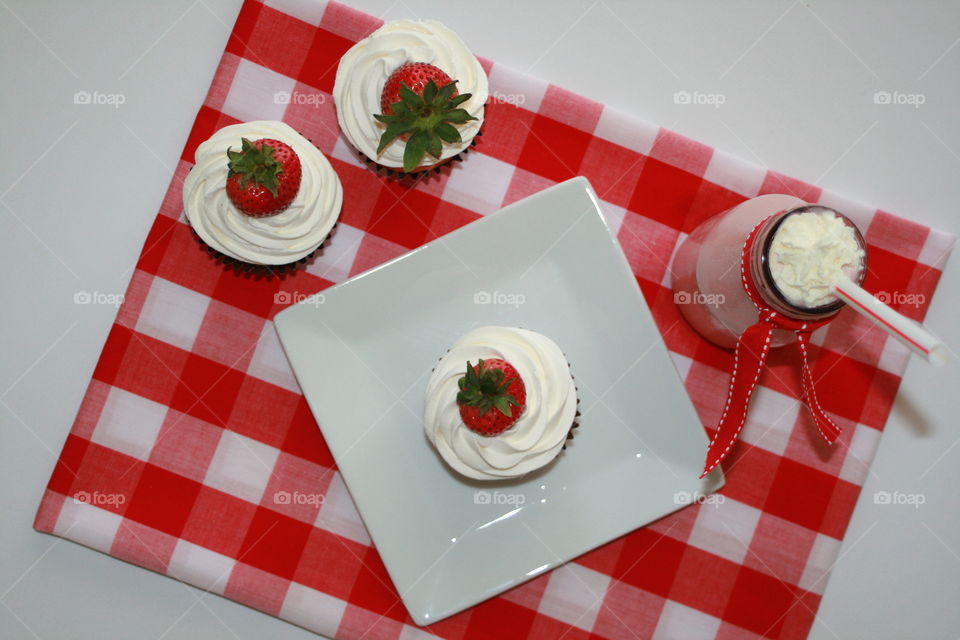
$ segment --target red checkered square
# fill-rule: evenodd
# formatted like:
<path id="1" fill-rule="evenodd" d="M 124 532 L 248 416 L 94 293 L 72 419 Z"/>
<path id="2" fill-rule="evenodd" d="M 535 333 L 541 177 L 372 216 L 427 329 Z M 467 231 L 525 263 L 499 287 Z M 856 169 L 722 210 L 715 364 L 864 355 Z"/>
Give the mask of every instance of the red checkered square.
<path id="1" fill-rule="evenodd" d="M 236 558 L 257 509 L 256 505 L 214 489 L 203 486 L 197 495 L 189 518 L 183 529 L 181 537 L 192 543 L 231 558 Z"/>
<path id="2" fill-rule="evenodd" d="M 763 510 L 816 531 L 820 529 L 823 519 L 837 482 L 836 478 L 807 466 L 788 459 L 781 459 Z"/>
<path id="3" fill-rule="evenodd" d="M 355 42 L 322 29 L 315 30 L 313 42 L 309 46 L 305 61 L 297 78 L 301 82 L 317 88 L 332 95 L 337 68 L 341 57 Z"/>
<path id="4" fill-rule="evenodd" d="M 300 560 L 293 577 L 296 582 L 344 600 L 349 598 L 362 564 L 360 560 L 366 551 L 365 546 L 321 529 L 313 528 L 310 533 L 304 546 Z"/>
<path id="5" fill-rule="evenodd" d="M 190 355 L 182 370 L 177 388 L 170 402 L 171 407 L 205 421 L 217 425 L 226 425 L 228 419 L 235 403 L 244 377 L 242 373 L 197 355 Z"/>
<path id="6" fill-rule="evenodd" d="M 682 558 L 677 568 L 676 575 L 698 575 L 698 581 L 679 580 L 673 581 L 667 597 L 671 600 L 718 618 L 722 618 L 737 578 L 739 565 L 720 557 L 692 546 L 684 547 Z"/>
<path id="7" fill-rule="evenodd" d="M 731 591 L 730 600 L 722 618 L 726 620 L 767 637 L 779 637 L 785 615 L 794 604 L 798 590 L 775 578 L 743 566 L 740 571 L 736 582 Z"/>
<path id="8" fill-rule="evenodd" d="M 594 634 L 603 638 L 636 637 L 643 638 L 652 637 L 667 602 L 664 598 L 620 582 L 612 582 L 608 589 L 593 628 Z"/>
<path id="9" fill-rule="evenodd" d="M 136 395 L 164 405 L 169 404 L 179 384 L 181 374 L 189 356 L 188 352 L 162 341 L 134 332 L 130 332 L 128 342 L 115 375 L 109 381 L 115 386 Z"/>
<path id="10" fill-rule="evenodd" d="M 165 250 L 154 272 L 160 277 L 191 290 L 208 296 L 212 295 L 222 269 L 210 255 L 206 247 L 187 224 L 178 223 L 171 229 Z"/>
<path id="11" fill-rule="evenodd" d="M 228 421 L 232 431 L 279 449 L 283 444 L 302 398 L 297 394 L 277 389 L 269 383 L 248 376 L 243 378 Z"/>
<path id="12" fill-rule="evenodd" d="M 375 211 L 382 212 L 373 219 L 367 231 L 382 238 L 390 238 L 407 248 L 417 247 L 432 239 L 430 232 L 430 224 L 437 208 L 438 200 L 434 197 L 415 190 L 391 184 L 389 188 L 381 191 L 380 198 L 375 206 Z"/>
<path id="13" fill-rule="evenodd" d="M 626 538 L 623 555 L 611 576 L 616 579 L 665 597 L 668 595 L 673 578 L 683 556 L 686 545 L 671 537 L 656 533 L 647 529 L 639 529 Z"/>
<path id="14" fill-rule="evenodd" d="M 246 40 L 246 44 L 250 51 L 249 57 L 259 65 L 291 78 L 296 78 L 305 60 L 306 54 L 313 40 L 316 30 L 314 26 L 265 5 L 261 11 Z"/>
<path id="15" fill-rule="evenodd" d="M 630 201 L 629 209 L 643 216 L 679 230 L 686 215 L 697 195 L 700 188 L 701 178 L 694 174 L 678 170 L 674 167 L 652 157 L 643 164 L 633 196 Z"/>
<path id="16" fill-rule="evenodd" d="M 510 632 L 519 638 L 524 637 L 532 637 L 532 626 L 535 620 L 539 617 L 536 612 L 525 607 L 509 602 L 503 598 L 493 598 L 477 605 L 469 610 L 470 623 L 463 640 L 485 640 L 497 637 L 504 633 L 501 621 L 510 619 Z"/>
<path id="17" fill-rule="evenodd" d="M 577 176 L 579 167 L 585 152 L 590 142 L 590 136 L 583 131 L 544 116 L 537 115 L 530 124 L 523 150 L 517 161 L 517 166 L 557 182 L 569 179 Z"/>
<path id="18" fill-rule="evenodd" d="M 241 545 L 239 553 L 244 563 L 279 576 L 291 578 L 295 573 L 303 550 L 311 530 L 311 526 L 270 509 L 258 508 L 248 527 L 246 537 Z"/>
<path id="19" fill-rule="evenodd" d="M 124 517 L 173 536 L 180 537 L 201 488 L 199 483 L 151 464 L 145 464 L 135 491 L 130 498 Z"/>

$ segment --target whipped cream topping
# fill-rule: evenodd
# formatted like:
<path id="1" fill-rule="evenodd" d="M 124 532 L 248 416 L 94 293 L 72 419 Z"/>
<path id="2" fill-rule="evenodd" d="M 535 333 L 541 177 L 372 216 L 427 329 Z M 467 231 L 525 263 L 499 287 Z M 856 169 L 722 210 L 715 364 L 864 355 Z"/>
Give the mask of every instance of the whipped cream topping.
<path id="1" fill-rule="evenodd" d="M 565 357 L 555 342 L 539 333 L 519 328 L 488 326 L 475 329 L 460 338 L 437 364 L 427 386 L 424 423 L 427 436 L 447 463 L 461 474 L 479 480 L 491 480 L 517 477 L 545 465 L 556 457 L 563 445 L 574 420 L 577 408 L 576 388 Z M 517 370 L 526 388 L 526 406 L 517 423 L 496 437 L 482 436 L 470 430 L 462 421 L 456 399 L 459 378 L 465 373 L 467 361 L 474 365 L 481 359 L 505 359 Z"/>
<path id="2" fill-rule="evenodd" d="M 857 241 L 854 229 L 831 211 L 812 212 L 808 211 L 787 216 L 779 226 L 772 240 L 769 252 L 770 271 L 777 288 L 790 303 L 799 307 L 814 308 L 833 303 L 838 298 L 833 292 L 833 286 L 846 280 L 856 280 L 865 254 Z"/>
<path id="3" fill-rule="evenodd" d="M 237 260 L 260 265 L 279 265 L 294 262 L 310 254 L 322 243 L 338 219 L 342 203 L 342 188 L 339 179 L 325 156 L 309 141 L 281 121 L 255 121 L 222 128 L 196 149 L 195 164 L 183 184 L 183 201 L 186 217 L 203 241 L 216 250 Z M 298 193 L 288 208 L 277 215 L 257 218 L 241 213 L 228 198 L 225 187 L 228 171 L 227 148 L 239 150 L 244 137 L 253 141 L 263 138 L 277 139 L 289 145 L 299 157 L 302 167 L 302 177 Z"/>
<path id="4" fill-rule="evenodd" d="M 482 125 L 485 105 L 488 98 L 488 80 L 479 62 L 457 35 L 438 21 L 399 20 L 386 23 L 346 52 L 339 62 L 333 94 L 340 128 L 352 145 L 369 158 L 386 167 L 402 168 L 406 141 L 397 138 L 378 156 L 377 149 L 385 126 L 372 116 L 381 113 L 381 94 L 388 78 L 396 69 L 406 63 L 421 62 L 434 65 L 456 80 L 458 92 L 472 94 L 470 99 L 459 106 L 478 119 L 457 126 L 461 136 L 461 143 L 444 143 L 440 161 L 427 154 L 419 166 L 429 166 L 457 155 L 469 146 Z"/>

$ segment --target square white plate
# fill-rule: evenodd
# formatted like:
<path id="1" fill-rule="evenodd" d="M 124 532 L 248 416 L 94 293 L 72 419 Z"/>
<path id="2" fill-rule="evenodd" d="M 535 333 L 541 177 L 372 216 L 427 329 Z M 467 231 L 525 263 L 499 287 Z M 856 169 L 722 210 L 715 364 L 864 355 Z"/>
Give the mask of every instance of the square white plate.
<path id="1" fill-rule="evenodd" d="M 422 626 L 452 615 L 679 508 L 696 493 L 710 493 L 723 485 L 720 473 L 698 481 L 708 440 L 678 376 L 620 247 L 603 219 L 598 200 L 586 179 L 575 178 L 527 198 L 285 310 L 274 318 L 282 344 L 363 520 L 412 618 Z M 465 480 L 447 467 L 428 442 L 423 429 L 424 392 L 432 367 L 459 336 L 481 325 L 523 326 L 554 338 L 568 357 L 578 388 L 582 414 L 576 437 L 554 463 L 520 480 L 485 483 Z"/>

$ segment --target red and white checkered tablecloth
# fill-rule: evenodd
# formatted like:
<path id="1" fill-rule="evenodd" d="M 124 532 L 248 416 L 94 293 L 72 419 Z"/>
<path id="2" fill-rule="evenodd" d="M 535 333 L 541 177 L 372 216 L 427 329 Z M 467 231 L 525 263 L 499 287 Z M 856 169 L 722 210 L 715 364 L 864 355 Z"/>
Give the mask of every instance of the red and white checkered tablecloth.
<path id="1" fill-rule="evenodd" d="M 725 464 L 724 502 L 691 506 L 604 546 L 487 602 L 421 630 L 413 626 L 371 542 L 281 350 L 271 319 L 281 308 L 562 180 L 582 174 L 593 183 L 704 425 L 713 428 L 723 404 L 733 354 L 702 341 L 680 318 L 669 287 L 669 262 L 677 244 L 702 220 L 758 193 L 788 193 L 844 211 L 864 230 L 871 257 L 867 289 L 888 291 L 906 315 L 922 320 L 954 240 L 949 236 L 763 168 L 485 60 L 492 94 L 510 97 L 489 104 L 482 141 L 464 162 L 411 189 L 380 177 L 361 163 L 339 133 L 331 94 L 338 59 L 353 43 L 380 25 L 378 20 L 338 4 L 308 0 L 246 1 L 145 245 L 134 275 L 37 514 L 35 527 L 209 590 L 326 635 L 342 638 L 567 638 L 801 638 L 807 635 L 907 362 L 906 349 L 848 310 L 815 337 L 815 371 L 826 407 L 844 431 L 836 446 L 824 445 L 797 399 L 799 386 L 794 350 L 773 351 L 741 440 Z M 259 119 L 283 119 L 312 140 L 331 160 L 345 187 L 341 224 L 326 249 L 307 269 L 287 278 L 255 279 L 216 265 L 194 238 L 182 215 L 181 188 L 198 144 L 224 125 Z M 307 504 L 279 504 L 271 497 L 282 491 L 325 496 Z"/>

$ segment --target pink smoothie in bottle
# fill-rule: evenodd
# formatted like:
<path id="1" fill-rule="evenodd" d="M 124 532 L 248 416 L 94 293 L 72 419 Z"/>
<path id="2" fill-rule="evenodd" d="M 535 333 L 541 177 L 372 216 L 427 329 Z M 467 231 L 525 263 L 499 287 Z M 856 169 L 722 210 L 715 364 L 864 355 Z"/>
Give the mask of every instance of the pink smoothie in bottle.
<path id="1" fill-rule="evenodd" d="M 829 208 L 808 204 L 796 197 L 773 194 L 753 198 L 707 220 L 692 232 L 678 250 L 673 263 L 673 286 L 675 301 L 687 321 L 708 340 L 726 348 L 734 348 L 738 337 L 746 328 L 758 322 L 758 309 L 743 288 L 741 264 L 745 242 L 753 230 L 761 225 L 745 266 L 761 297 L 768 306 L 792 318 L 803 320 L 821 320 L 834 314 L 845 304 L 832 293 L 831 285 L 841 277 L 861 283 L 865 270 L 865 245 L 855 226 L 843 216 Z M 772 346 L 784 345 L 794 339 L 793 332 L 774 330 Z"/>

